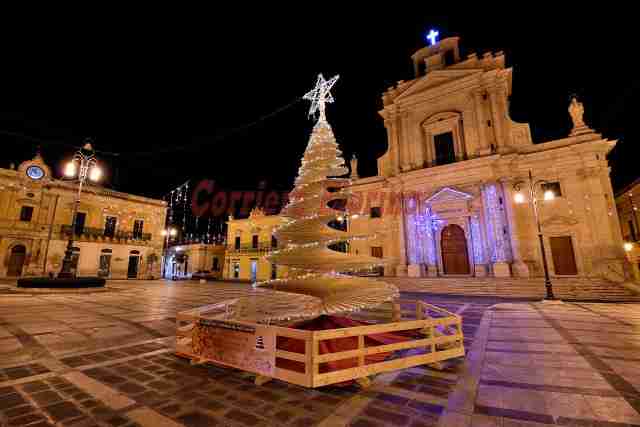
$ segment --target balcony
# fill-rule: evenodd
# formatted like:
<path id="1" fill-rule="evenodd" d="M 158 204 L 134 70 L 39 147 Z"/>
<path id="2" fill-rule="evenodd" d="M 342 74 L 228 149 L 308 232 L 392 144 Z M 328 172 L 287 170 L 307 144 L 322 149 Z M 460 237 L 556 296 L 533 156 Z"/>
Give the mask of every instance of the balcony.
<path id="1" fill-rule="evenodd" d="M 252 245 L 242 245 L 238 248 L 234 245 L 228 245 L 226 249 L 227 253 L 234 253 L 239 254 L 243 253 L 248 254 L 265 254 L 275 249 L 277 249 L 266 243 L 264 244 L 259 244 L 256 248 Z"/>
<path id="2" fill-rule="evenodd" d="M 152 239 L 152 233 L 144 233 L 135 237 L 133 232 L 119 231 L 115 232 L 113 236 L 105 235 L 105 230 L 102 228 L 96 228 L 84 227 L 80 233 L 76 233 L 75 239 L 87 241 L 95 241 L 99 240 L 109 242 L 121 243 L 134 242 L 142 242 L 146 243 Z M 71 234 L 72 227 L 69 225 L 62 225 L 60 230 L 62 235 L 68 238 Z"/>

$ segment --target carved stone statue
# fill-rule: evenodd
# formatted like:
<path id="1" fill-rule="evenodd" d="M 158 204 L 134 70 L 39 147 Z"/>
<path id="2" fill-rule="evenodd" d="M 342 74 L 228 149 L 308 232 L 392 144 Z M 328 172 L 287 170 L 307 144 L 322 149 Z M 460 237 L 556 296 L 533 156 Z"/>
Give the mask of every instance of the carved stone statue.
<path id="1" fill-rule="evenodd" d="M 573 128 L 571 133 L 572 135 L 577 133 L 581 130 L 588 129 L 583 119 L 584 112 L 584 108 L 582 103 L 578 101 L 576 97 L 573 97 L 568 110 L 570 115 L 573 122 Z"/>
<path id="2" fill-rule="evenodd" d="M 357 170 L 357 167 L 358 163 L 357 158 L 354 153 L 350 161 L 350 178 L 353 179 L 357 179 L 359 178 Z"/>

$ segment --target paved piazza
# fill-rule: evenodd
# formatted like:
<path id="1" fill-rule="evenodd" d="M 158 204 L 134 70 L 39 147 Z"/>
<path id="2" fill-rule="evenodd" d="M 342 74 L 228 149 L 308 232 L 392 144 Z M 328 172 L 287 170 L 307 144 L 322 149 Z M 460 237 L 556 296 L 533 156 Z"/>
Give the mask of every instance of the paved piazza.
<path id="1" fill-rule="evenodd" d="M 553 305 L 503 299 L 405 293 L 461 314 L 468 354 L 464 361 L 451 361 L 442 372 L 424 366 L 377 376 L 369 389 L 329 387 L 313 390 L 274 381 L 255 387 L 249 374 L 210 366 L 194 366 L 172 354 L 176 312 L 245 293 L 248 285 L 222 283 L 110 281 L 108 291 L 88 293 L 15 293 L 10 283 L 0 284 L 0 426 L 178 426 L 409 426 L 534 426 L 539 425 L 606 426 L 640 425 L 640 304 L 572 303 Z"/>

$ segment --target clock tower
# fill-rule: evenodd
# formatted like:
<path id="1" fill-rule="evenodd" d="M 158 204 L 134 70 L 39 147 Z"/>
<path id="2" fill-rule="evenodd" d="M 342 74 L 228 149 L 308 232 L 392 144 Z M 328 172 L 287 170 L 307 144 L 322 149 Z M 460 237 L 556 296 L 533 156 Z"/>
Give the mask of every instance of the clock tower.
<path id="1" fill-rule="evenodd" d="M 21 177 L 33 183 L 44 183 L 51 180 L 51 170 L 45 163 L 39 152 L 38 152 L 33 159 L 23 162 L 18 168 L 18 172 Z"/>

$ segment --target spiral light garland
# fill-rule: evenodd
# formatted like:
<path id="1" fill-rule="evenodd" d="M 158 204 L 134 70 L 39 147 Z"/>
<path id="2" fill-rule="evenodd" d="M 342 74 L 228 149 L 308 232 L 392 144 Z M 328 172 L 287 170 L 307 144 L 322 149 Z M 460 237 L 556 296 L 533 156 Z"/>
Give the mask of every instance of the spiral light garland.
<path id="1" fill-rule="evenodd" d="M 326 120 L 325 103 L 333 101 L 329 90 L 337 80 L 337 76 L 326 82 L 320 74 L 315 88 L 304 97 L 313 102 L 310 114 L 319 113 L 302 160 L 289 202 L 281 213 L 285 220 L 274 232 L 282 247 L 266 256 L 269 261 L 278 265 L 289 267 L 289 278 L 258 282 L 256 286 L 272 286 L 280 291 L 308 295 L 317 298 L 318 304 L 302 307 L 297 315 L 301 317 L 310 317 L 325 314 L 343 313 L 377 306 L 398 296 L 398 291 L 395 286 L 376 280 L 344 273 L 361 271 L 382 264 L 382 259 L 364 255 L 359 255 L 332 249 L 337 244 L 347 244 L 352 241 L 374 239 L 376 235 L 364 235 L 348 231 L 348 227 L 335 227 L 330 224 L 343 224 L 360 215 L 350 213 L 346 207 L 351 196 L 350 179 L 340 178 L 349 172 L 330 125 Z M 274 311 L 272 319 L 277 319 L 278 314 Z"/>

